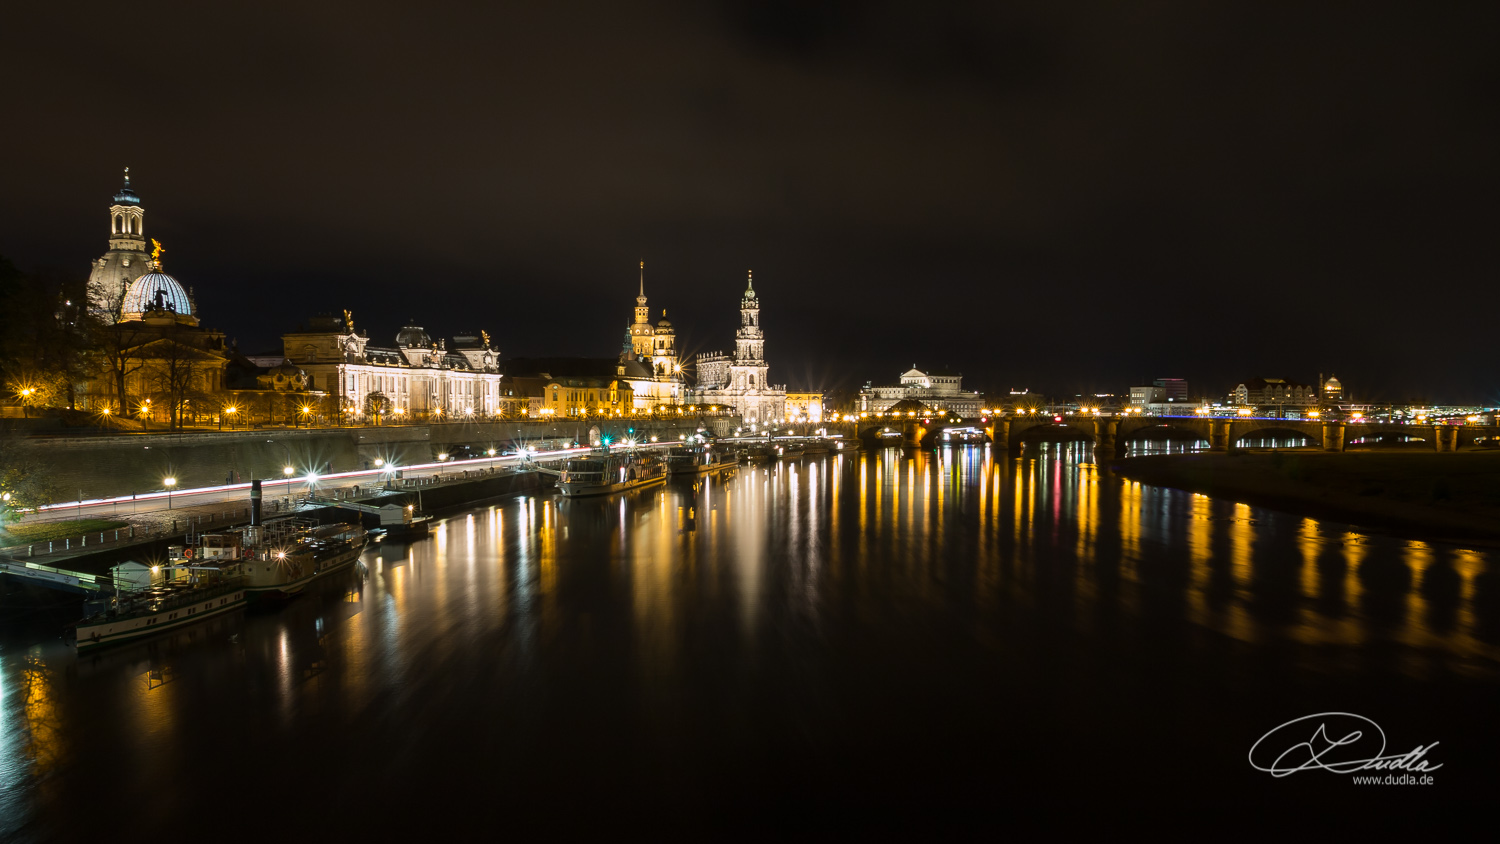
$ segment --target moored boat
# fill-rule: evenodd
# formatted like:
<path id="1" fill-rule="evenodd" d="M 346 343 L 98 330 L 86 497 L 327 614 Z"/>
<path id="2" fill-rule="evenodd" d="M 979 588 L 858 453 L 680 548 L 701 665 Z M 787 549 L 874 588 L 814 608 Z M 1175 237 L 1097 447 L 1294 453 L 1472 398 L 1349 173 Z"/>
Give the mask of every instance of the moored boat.
<path id="1" fill-rule="evenodd" d="M 297 518 L 284 518 L 232 531 L 199 536 L 198 556 L 204 560 L 239 560 L 242 566 L 248 598 L 285 597 L 299 593 L 315 580 L 350 566 L 356 562 L 367 540 L 366 530 L 358 524 L 342 523 L 321 526 L 309 520 Z"/>
<path id="2" fill-rule="evenodd" d="M 771 461 L 777 458 L 778 452 L 771 446 L 762 444 L 746 447 L 741 452 L 741 459 L 745 462 L 752 465 L 760 465 Z"/>
<path id="3" fill-rule="evenodd" d="M 117 592 L 98 606 L 96 610 L 70 628 L 71 637 L 80 652 L 158 634 L 242 609 L 247 599 L 246 579 L 239 561 L 202 565 L 184 557 L 179 563 L 150 568 L 136 566 L 147 574 L 143 583 L 126 585 L 117 581 Z"/>
<path id="4" fill-rule="evenodd" d="M 667 457 L 667 474 L 673 477 L 686 476 L 694 476 L 722 469 L 737 462 L 736 458 L 723 448 L 716 449 L 711 445 L 678 446 L 670 450 Z"/>
<path id="5" fill-rule="evenodd" d="M 556 486 L 563 496 L 570 498 L 603 495 L 631 490 L 666 482 L 666 463 L 655 455 L 630 452 L 605 452 L 567 459 Z"/>

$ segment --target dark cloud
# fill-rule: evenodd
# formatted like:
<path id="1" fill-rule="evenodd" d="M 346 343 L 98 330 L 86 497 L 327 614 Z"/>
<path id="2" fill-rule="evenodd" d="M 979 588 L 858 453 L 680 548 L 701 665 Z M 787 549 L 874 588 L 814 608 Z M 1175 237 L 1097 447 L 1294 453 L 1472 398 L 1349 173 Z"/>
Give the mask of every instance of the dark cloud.
<path id="1" fill-rule="evenodd" d="M 382 339 L 410 315 L 439 332 L 486 328 L 514 355 L 611 354 L 631 311 L 637 260 L 648 261 L 648 293 L 697 349 L 731 347 L 737 295 L 750 267 L 763 294 L 773 377 L 800 385 L 888 378 L 913 361 L 958 367 L 987 388 L 1117 389 L 1141 377 L 1181 373 L 1218 392 L 1252 373 L 1303 378 L 1334 369 L 1358 392 L 1500 399 L 1485 352 L 1494 275 L 1500 66 L 1490 45 L 1494 8 L 1405 4 L 1045 4 L 749 3 L 347 5 L 145 4 L 126 17 L 113 5 L 30 6 L 8 11 L 6 173 L 0 251 L 23 266 L 77 269 L 104 249 L 103 212 L 121 167 L 130 164 L 148 209 L 148 232 L 170 243 L 170 270 L 195 286 L 207 320 L 258 349 L 311 312 L 349 307 Z"/>

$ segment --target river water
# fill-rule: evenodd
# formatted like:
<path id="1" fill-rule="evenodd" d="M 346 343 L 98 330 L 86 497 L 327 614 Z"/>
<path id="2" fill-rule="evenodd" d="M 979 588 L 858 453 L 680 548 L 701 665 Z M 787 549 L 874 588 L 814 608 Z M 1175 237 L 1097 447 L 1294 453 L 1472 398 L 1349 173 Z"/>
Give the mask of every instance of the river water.
<path id="1" fill-rule="evenodd" d="M 1500 753 L 1495 710 L 1500 633 L 1494 551 L 1415 542 L 1123 480 L 1095 467 L 1086 446 L 1074 443 L 996 460 L 986 446 L 809 457 L 702 481 L 589 501 L 525 495 L 446 516 L 430 538 L 405 546 L 372 545 L 360 571 L 272 610 L 254 610 L 161 639 L 79 658 L 57 636 L 76 609 L 6 607 L 0 641 L 0 840 L 239 838 L 574 831 L 781 835 L 963 828 L 1017 830 L 1022 824 L 1247 818 L 1288 806 L 1358 818 L 1433 811 L 1495 794 Z M 1349 776 L 1314 770 L 1274 779 L 1246 761 L 1255 740 L 1284 721 L 1319 712 L 1355 712 L 1380 724 L 1392 753 L 1439 741 L 1426 758 L 1443 765 L 1431 787 L 1352 786 Z"/>

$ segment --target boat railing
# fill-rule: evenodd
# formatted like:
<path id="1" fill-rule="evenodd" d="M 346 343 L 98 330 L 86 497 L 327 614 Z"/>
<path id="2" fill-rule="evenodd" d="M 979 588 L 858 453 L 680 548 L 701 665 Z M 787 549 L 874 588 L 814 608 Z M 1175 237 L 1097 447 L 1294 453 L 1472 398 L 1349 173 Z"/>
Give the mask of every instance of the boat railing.
<path id="1" fill-rule="evenodd" d="M 148 588 L 139 592 L 125 593 L 120 598 L 117 612 L 124 613 L 139 611 L 162 612 L 198 603 L 206 598 L 213 598 L 243 586 L 246 581 L 245 576 L 237 574 L 219 577 L 205 583 L 157 586 Z"/>

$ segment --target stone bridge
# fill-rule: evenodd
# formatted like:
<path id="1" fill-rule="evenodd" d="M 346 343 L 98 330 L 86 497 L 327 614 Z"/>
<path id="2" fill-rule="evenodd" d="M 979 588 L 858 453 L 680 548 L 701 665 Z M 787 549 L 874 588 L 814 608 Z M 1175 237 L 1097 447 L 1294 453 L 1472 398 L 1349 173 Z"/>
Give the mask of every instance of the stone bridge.
<path id="1" fill-rule="evenodd" d="M 976 418 L 952 418 L 865 419 L 828 426 L 859 437 L 866 446 L 878 446 L 884 431 L 901 431 L 903 444 L 909 447 L 938 447 L 946 430 L 979 430 L 995 445 L 1017 453 L 1026 442 L 1055 441 L 1086 441 L 1093 444 L 1097 456 L 1108 458 L 1132 440 L 1172 438 L 1208 441 L 1210 451 L 1228 451 L 1239 447 L 1248 438 L 1282 436 L 1305 438 L 1326 451 L 1342 452 L 1350 442 L 1381 437 L 1421 438 L 1440 453 L 1500 444 L 1500 426 L 1462 425 L 1408 425 L 1392 423 L 1340 420 L 1296 420 L 1249 417 L 1169 417 L 1030 414 L 1006 415 Z"/>

